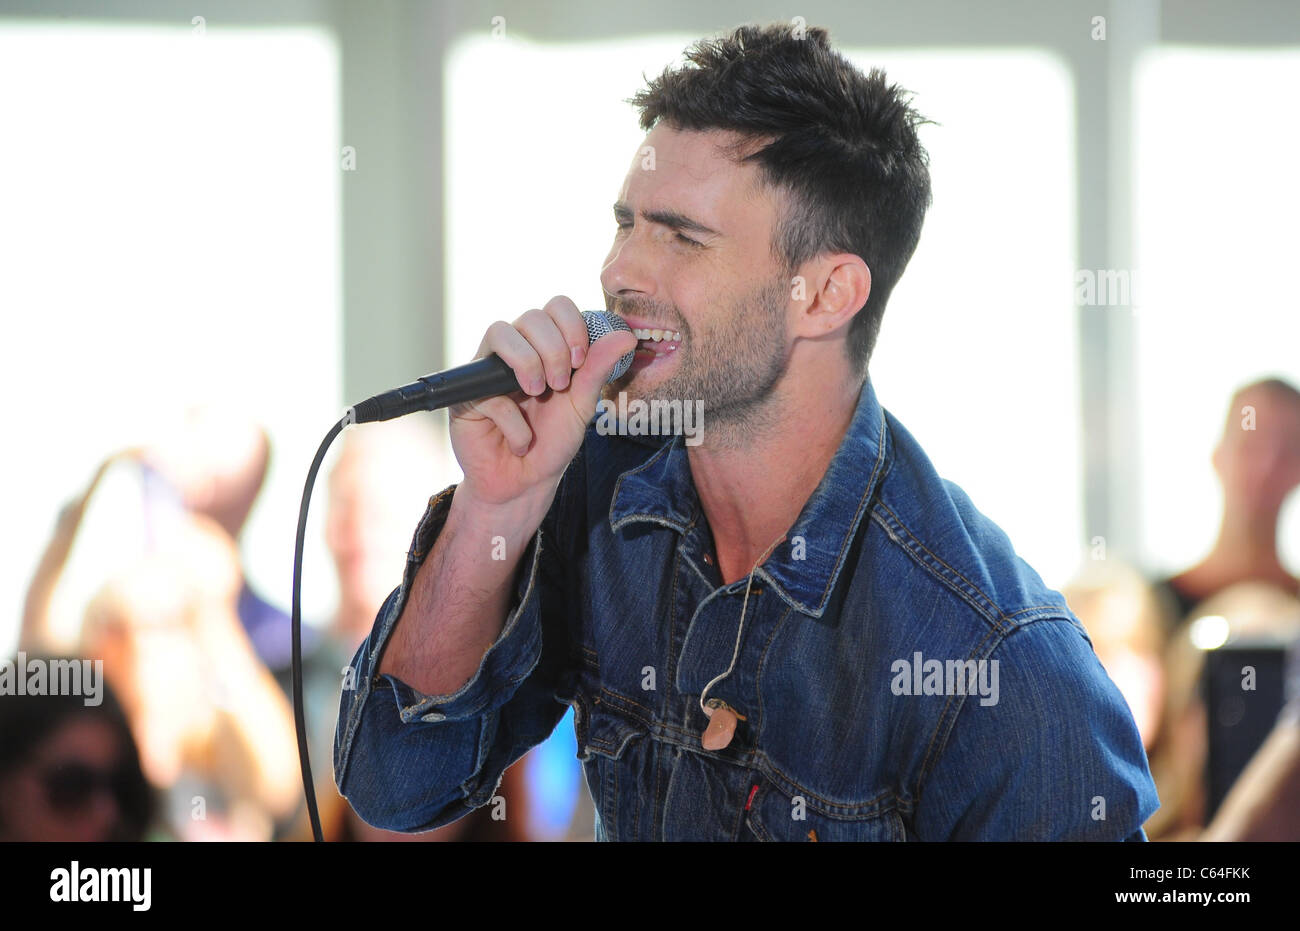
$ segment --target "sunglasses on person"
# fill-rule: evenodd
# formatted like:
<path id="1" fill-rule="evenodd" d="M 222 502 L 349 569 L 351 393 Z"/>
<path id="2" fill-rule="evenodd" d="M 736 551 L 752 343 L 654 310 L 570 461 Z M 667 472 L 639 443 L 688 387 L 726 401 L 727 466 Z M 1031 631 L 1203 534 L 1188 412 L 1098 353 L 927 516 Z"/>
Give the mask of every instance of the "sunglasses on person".
<path id="1" fill-rule="evenodd" d="M 113 770 L 100 769 L 82 762 L 71 761 L 50 765 L 39 776 L 51 809 L 64 814 L 78 813 L 87 809 L 97 793 L 109 793 L 120 805 L 129 797 L 131 784 L 131 772 L 123 766 Z"/>

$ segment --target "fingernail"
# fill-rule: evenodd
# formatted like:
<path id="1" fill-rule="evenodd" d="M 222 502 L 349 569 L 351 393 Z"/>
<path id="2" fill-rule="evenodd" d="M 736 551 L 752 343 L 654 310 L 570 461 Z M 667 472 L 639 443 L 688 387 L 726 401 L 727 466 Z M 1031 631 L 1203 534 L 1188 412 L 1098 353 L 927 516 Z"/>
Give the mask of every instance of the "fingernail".
<path id="1" fill-rule="evenodd" d="M 573 368 L 578 368 L 582 363 L 584 355 L 584 351 L 582 347 L 576 345 L 571 347 L 571 359 Z"/>
<path id="2" fill-rule="evenodd" d="M 545 390 L 546 386 L 545 378 L 539 376 L 530 381 L 529 389 L 529 393 L 535 395 L 542 393 Z"/>

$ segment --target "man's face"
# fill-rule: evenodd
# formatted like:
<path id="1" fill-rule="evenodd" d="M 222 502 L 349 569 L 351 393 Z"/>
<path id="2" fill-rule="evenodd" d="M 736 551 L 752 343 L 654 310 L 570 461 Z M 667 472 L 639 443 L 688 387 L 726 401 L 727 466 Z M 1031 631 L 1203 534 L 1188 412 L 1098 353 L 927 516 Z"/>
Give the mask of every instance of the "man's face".
<path id="1" fill-rule="evenodd" d="M 631 371 L 608 389 L 611 395 L 625 390 L 629 398 L 701 400 L 713 420 L 739 420 L 769 393 L 785 370 L 787 354 L 786 310 L 791 288 L 771 249 L 780 205 L 759 183 L 757 167 L 738 164 L 718 151 L 717 144 L 736 138 L 724 132 L 680 132 L 660 123 L 649 133 L 634 159 L 615 204 L 616 234 L 601 273 L 607 309 L 622 315 L 633 329 L 667 331 L 663 338 L 640 341 Z"/>

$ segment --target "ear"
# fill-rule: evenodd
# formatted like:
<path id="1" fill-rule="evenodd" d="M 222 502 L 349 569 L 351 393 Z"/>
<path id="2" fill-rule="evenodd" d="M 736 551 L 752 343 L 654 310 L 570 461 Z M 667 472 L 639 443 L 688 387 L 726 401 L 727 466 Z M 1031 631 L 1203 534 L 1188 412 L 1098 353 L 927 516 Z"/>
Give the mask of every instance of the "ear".
<path id="1" fill-rule="evenodd" d="M 871 271 L 861 257 L 851 253 L 838 253 L 820 256 L 806 263 L 791 283 L 791 295 L 797 310 L 794 334 L 808 338 L 822 337 L 846 329 L 858 312 L 864 307 L 871 290 Z"/>

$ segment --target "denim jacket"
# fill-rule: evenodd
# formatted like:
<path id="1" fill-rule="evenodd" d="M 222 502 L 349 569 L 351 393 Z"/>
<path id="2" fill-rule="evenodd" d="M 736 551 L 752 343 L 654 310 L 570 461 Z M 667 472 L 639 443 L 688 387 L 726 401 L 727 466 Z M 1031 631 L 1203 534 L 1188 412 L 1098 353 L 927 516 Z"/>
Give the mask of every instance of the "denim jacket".
<path id="1" fill-rule="evenodd" d="M 597 840 L 1146 840 L 1141 826 L 1159 805 L 1143 747 L 1127 704 L 1100 665 L 1082 624 L 957 485 L 940 478 L 916 441 L 878 401 L 868 378 L 843 443 L 789 533 L 752 577 L 723 585 L 681 437 L 655 443 L 589 431 L 522 559 L 515 595 L 501 633 L 470 680 L 454 694 L 429 696 L 376 669 L 413 579 L 446 519 L 453 488 L 435 496 L 417 529 L 403 583 L 387 600 L 353 661 L 355 688 L 343 691 L 333 748 L 336 785 L 364 820 L 383 829 L 424 832 L 490 802 L 505 769 L 549 735 L 571 705 L 581 761 L 596 810 Z M 740 716 L 730 745 L 712 752 L 700 744 L 708 719 L 700 705 L 704 690 Z"/>

